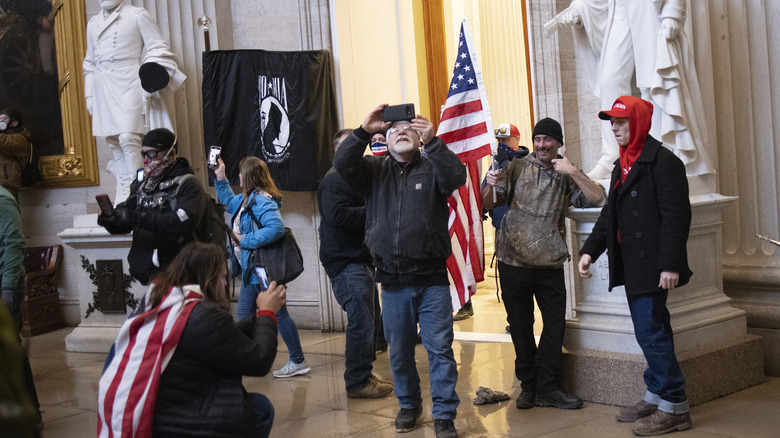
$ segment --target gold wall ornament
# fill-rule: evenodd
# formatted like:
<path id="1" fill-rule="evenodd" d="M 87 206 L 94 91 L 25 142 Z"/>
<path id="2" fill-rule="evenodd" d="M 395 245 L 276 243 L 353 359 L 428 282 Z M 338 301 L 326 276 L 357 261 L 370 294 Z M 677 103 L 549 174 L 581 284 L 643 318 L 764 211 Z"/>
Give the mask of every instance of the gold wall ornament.
<path id="1" fill-rule="evenodd" d="M 36 185 L 59 188 L 92 186 L 99 185 L 99 175 L 96 145 L 91 129 L 91 119 L 86 107 L 82 66 L 86 51 L 86 27 L 84 0 L 54 0 L 52 12 L 55 33 L 59 99 L 62 117 L 64 147 L 62 155 L 41 156 L 39 161 L 44 179 Z"/>
<path id="2" fill-rule="evenodd" d="M 63 177 L 77 177 L 83 175 L 84 171 L 82 163 L 82 160 L 80 156 L 61 156 L 58 161 L 59 169 L 56 176 Z"/>

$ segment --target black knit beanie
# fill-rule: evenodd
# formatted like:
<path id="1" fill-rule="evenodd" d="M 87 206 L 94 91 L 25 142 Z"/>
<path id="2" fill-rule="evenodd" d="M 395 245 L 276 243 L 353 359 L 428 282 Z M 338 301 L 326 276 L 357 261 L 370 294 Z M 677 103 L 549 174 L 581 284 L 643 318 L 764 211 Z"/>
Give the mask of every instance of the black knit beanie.
<path id="1" fill-rule="evenodd" d="M 563 145 L 563 139 L 562 130 L 561 126 L 559 122 L 551 118 L 545 118 L 536 123 L 534 128 L 532 138 L 536 137 L 538 135 L 546 135 L 553 138 L 557 140 Z"/>
<path id="2" fill-rule="evenodd" d="M 142 146 L 156 148 L 154 149 L 163 150 L 168 149 L 173 145 L 175 150 L 177 150 L 177 143 L 175 134 L 166 128 L 158 128 L 149 131 L 143 138 L 142 142 Z"/>

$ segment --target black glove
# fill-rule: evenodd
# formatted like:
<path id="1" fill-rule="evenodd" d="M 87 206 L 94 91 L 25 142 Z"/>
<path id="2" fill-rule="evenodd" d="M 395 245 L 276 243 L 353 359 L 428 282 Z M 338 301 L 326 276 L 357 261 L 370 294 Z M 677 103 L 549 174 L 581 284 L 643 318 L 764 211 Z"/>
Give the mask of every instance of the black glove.
<path id="1" fill-rule="evenodd" d="M 116 214 L 107 215 L 107 214 L 101 212 L 98 216 L 97 219 L 97 224 L 100 226 L 105 227 L 109 226 L 107 227 L 115 226 L 116 224 Z"/>

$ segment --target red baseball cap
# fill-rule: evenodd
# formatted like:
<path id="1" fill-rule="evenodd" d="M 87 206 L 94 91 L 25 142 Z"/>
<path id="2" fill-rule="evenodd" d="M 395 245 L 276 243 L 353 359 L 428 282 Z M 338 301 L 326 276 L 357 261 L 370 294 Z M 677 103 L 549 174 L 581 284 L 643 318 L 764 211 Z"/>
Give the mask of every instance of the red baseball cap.
<path id="1" fill-rule="evenodd" d="M 620 118 L 629 118 L 629 113 L 625 104 L 618 98 L 614 103 L 611 110 L 607 111 L 603 111 L 599 112 L 598 117 L 603 120 L 609 120 L 613 117 Z"/>
<path id="2" fill-rule="evenodd" d="M 495 137 L 497 138 L 520 137 L 520 133 L 518 128 L 514 124 L 504 123 L 498 126 L 494 131 Z"/>

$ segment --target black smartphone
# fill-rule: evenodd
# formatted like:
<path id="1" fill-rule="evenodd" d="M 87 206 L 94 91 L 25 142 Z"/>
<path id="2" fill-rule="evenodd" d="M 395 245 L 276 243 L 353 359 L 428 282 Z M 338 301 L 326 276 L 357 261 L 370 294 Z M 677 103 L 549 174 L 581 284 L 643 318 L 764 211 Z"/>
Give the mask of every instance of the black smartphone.
<path id="1" fill-rule="evenodd" d="M 208 166 L 217 166 L 218 164 L 218 160 L 220 156 L 221 152 L 221 147 L 217 146 L 211 146 L 209 152 L 208 162 Z"/>
<path id="2" fill-rule="evenodd" d="M 103 215 L 110 216 L 115 213 L 114 207 L 112 202 L 107 194 L 100 194 L 96 196 L 96 200 L 101 210 Z"/>
<path id="3" fill-rule="evenodd" d="M 255 273 L 260 281 L 263 290 L 267 290 L 270 284 L 265 268 L 262 266 L 256 266 L 255 269 Z"/>
<path id="4" fill-rule="evenodd" d="M 393 105 L 385 107 L 383 111 L 382 118 L 384 122 L 390 121 L 392 122 L 396 121 L 405 120 L 411 121 L 416 116 L 414 104 L 409 104 Z"/>

